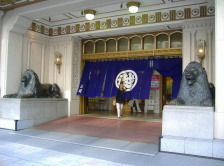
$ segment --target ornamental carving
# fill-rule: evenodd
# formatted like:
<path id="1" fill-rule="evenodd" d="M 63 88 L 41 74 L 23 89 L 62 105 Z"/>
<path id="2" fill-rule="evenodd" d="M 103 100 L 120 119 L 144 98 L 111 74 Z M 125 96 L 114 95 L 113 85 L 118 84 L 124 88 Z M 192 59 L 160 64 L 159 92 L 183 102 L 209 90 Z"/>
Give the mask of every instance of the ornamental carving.
<path id="1" fill-rule="evenodd" d="M 72 79 L 73 77 L 72 90 L 72 100 L 77 100 L 78 98 L 76 94 L 76 92 L 77 92 L 80 79 L 80 57 L 79 50 L 80 52 L 79 45 L 78 43 L 74 41 L 73 56 L 73 75 Z"/>
<path id="2" fill-rule="evenodd" d="M 82 54 L 82 60 L 91 60 L 108 59 L 115 59 L 132 58 L 142 58 L 162 56 L 168 56 L 166 57 L 173 56 L 171 57 L 176 56 L 182 57 L 182 48 L 167 48 L 163 49 L 156 49 L 148 50 L 130 51 L 112 52 L 99 53 L 87 54 Z"/>
<path id="3" fill-rule="evenodd" d="M 50 36 L 54 36 L 84 32 L 100 30 L 104 30 L 105 28 L 109 29 L 114 28 L 131 26 L 135 26 L 139 25 L 156 23 L 161 22 L 175 21 L 187 19 L 193 19 L 196 17 L 210 17 L 214 15 L 215 13 L 215 7 L 208 4 L 207 6 L 198 6 L 196 9 L 195 6 L 193 6 L 188 8 L 182 7 L 184 8 L 178 8 L 178 11 L 177 11 L 173 9 L 165 11 L 161 10 L 162 11 L 157 11 L 143 12 L 143 13 L 136 16 L 129 15 L 124 17 L 120 16 L 104 19 L 106 18 L 98 19 L 97 21 L 93 22 L 89 22 L 77 23 L 66 25 L 60 26 L 62 27 L 52 27 L 48 25 L 41 25 L 37 22 L 34 21 L 32 24 L 35 27 L 30 27 L 30 30 Z M 46 30 L 45 31 L 41 31 L 41 26 L 45 29 L 49 29 L 48 32 L 52 31 L 54 33 L 46 33 Z M 70 30 L 71 31 L 61 31 L 63 32 L 58 31 L 58 28 L 62 29 L 63 30 L 67 28 L 68 26 Z M 85 26 L 90 25 L 89 28 Z M 174 14 L 169 14 L 172 13 Z M 106 21 L 109 20 L 111 21 Z"/>

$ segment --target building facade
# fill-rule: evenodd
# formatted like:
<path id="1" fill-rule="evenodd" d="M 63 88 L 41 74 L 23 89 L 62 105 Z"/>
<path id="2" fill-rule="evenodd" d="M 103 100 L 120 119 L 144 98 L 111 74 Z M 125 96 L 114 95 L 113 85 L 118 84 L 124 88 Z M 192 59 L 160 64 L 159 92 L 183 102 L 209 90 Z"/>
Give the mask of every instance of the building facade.
<path id="1" fill-rule="evenodd" d="M 142 6 L 137 14 L 130 14 L 125 6 L 117 11 L 112 9 L 121 5 L 119 0 L 111 2 L 107 0 L 103 2 L 96 0 L 90 2 L 84 1 L 71 1 L 67 0 L 62 2 L 57 1 L 53 2 L 46 1 L 32 5 L 19 8 L 5 12 L 0 11 L 0 34 L 1 42 L 0 53 L 1 57 L 0 88 L 1 96 L 6 94 L 15 93 L 19 87 L 22 74 L 25 70 L 30 68 L 36 71 L 42 83 L 56 83 L 60 86 L 63 93 L 63 97 L 69 99 L 69 107 L 68 112 L 69 116 L 80 114 L 82 107 L 80 97 L 76 95 L 81 77 L 83 64 L 84 60 L 82 56 L 82 39 L 88 39 L 112 36 L 141 33 L 174 30 L 181 30 L 183 42 L 182 49 L 183 69 L 192 61 L 201 62 L 197 54 L 198 41 L 202 41 L 206 44 L 205 49 L 206 53 L 203 62 L 203 66 L 207 72 L 209 82 L 214 83 L 216 88 L 215 123 L 215 138 L 220 139 L 224 139 L 224 111 L 222 86 L 224 83 L 224 78 L 222 75 L 222 66 L 224 62 L 221 49 L 224 42 L 223 27 L 224 29 L 224 15 L 222 11 L 224 4 L 222 0 L 173 1 L 165 0 L 159 1 L 157 5 L 151 1 L 146 2 L 142 1 Z M 98 9 L 94 19 L 90 21 L 87 20 L 79 13 L 88 8 Z M 59 73 L 54 63 L 55 56 L 55 52 L 62 53 L 62 65 Z M 124 5 L 129 1 L 122 1 Z M 54 20 L 54 16 L 58 16 L 57 20 Z M 59 21 L 61 16 L 63 21 Z M 68 19 L 72 20 L 66 21 L 65 17 Z M 79 14 L 75 17 L 77 11 Z M 41 20 L 37 19 L 45 18 Z"/>

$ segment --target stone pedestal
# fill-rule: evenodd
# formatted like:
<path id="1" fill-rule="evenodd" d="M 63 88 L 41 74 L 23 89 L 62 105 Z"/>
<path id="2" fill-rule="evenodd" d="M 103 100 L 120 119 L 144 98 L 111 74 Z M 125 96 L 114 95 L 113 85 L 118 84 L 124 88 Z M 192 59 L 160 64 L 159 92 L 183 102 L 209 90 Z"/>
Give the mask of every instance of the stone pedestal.
<path id="1" fill-rule="evenodd" d="M 20 130 L 26 128 L 28 128 L 51 121 L 66 117 L 68 116 L 68 101 L 69 100 L 60 98 L 61 99 L 43 98 L 19 99 L 11 99 L 4 98 L 0 99 L 0 128 L 2 128 L 14 130 Z"/>
<path id="2" fill-rule="evenodd" d="M 174 106 L 166 105 L 163 110 L 162 133 L 161 144 L 160 149 L 161 151 L 178 153 L 194 155 L 219 158 L 224 158 L 224 152 L 223 154 L 224 144 L 224 140 L 214 140 L 214 107 L 203 107 L 181 106 Z"/>
<path id="3" fill-rule="evenodd" d="M 214 108 L 212 107 L 203 107 L 181 106 L 173 106 L 168 105 L 164 106 L 163 114 L 162 133 L 163 136 L 167 135 L 168 136 L 175 136 L 191 138 L 204 139 L 213 139 L 214 137 L 214 133 L 213 129 L 214 125 Z"/>

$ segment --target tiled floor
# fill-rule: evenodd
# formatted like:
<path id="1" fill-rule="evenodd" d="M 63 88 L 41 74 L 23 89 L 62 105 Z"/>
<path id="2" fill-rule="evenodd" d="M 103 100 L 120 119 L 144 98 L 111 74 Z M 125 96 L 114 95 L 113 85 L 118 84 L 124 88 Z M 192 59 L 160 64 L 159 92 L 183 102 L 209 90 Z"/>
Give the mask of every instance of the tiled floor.
<path id="1" fill-rule="evenodd" d="M 125 118 L 117 119 L 96 117 L 82 116 L 74 116 L 62 119 L 51 122 L 41 125 L 35 127 L 36 129 L 53 131 L 67 133 L 97 137 L 113 139 L 119 140 L 123 140 L 137 142 L 156 144 L 158 144 L 158 139 L 161 134 L 162 126 L 161 122 L 140 121 L 138 120 L 125 120 Z"/>
<path id="2" fill-rule="evenodd" d="M 125 120 L 132 120 L 145 121 L 158 122 L 162 122 L 162 114 L 150 113 L 152 112 L 145 113 L 141 112 L 133 113 L 129 108 L 125 107 L 123 111 L 123 114 L 122 119 Z M 89 113 L 87 114 L 82 115 L 84 116 L 95 117 L 99 117 L 108 118 L 117 119 L 117 114 L 115 109 L 110 111 L 96 110 L 89 110 Z"/>

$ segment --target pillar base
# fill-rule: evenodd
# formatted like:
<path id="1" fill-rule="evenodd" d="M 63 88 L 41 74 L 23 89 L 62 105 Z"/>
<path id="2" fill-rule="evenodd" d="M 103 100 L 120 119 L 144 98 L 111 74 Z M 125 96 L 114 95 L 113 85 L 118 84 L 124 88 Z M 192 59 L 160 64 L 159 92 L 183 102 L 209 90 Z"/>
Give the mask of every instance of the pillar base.
<path id="1" fill-rule="evenodd" d="M 161 144 L 160 151 L 165 152 L 179 153 L 184 154 L 200 156 L 217 158 L 222 159 L 224 159 L 224 140 L 212 139 L 195 139 L 183 137 L 165 136 L 164 135 L 161 139 Z"/>
<path id="2" fill-rule="evenodd" d="M 214 107 L 185 106 L 175 106 L 166 105 L 164 108 L 163 113 L 162 134 L 160 150 L 166 152 L 170 152 L 201 156 L 219 158 L 224 158 L 223 152 L 224 144 L 224 140 L 220 140 L 214 139 Z M 217 114 L 217 117 L 223 120 L 224 119 L 223 114 Z M 222 125 L 219 122 L 218 126 L 223 126 L 224 124 Z"/>
<path id="3" fill-rule="evenodd" d="M 3 98 L 1 99 L 0 100 L 0 128 L 3 128 L 15 130 L 19 130 L 23 129 L 28 128 L 55 120 L 62 118 L 68 117 L 68 100 L 66 99 L 60 98 L 56 99 L 48 98 L 30 98 L 26 99 L 10 98 Z"/>

